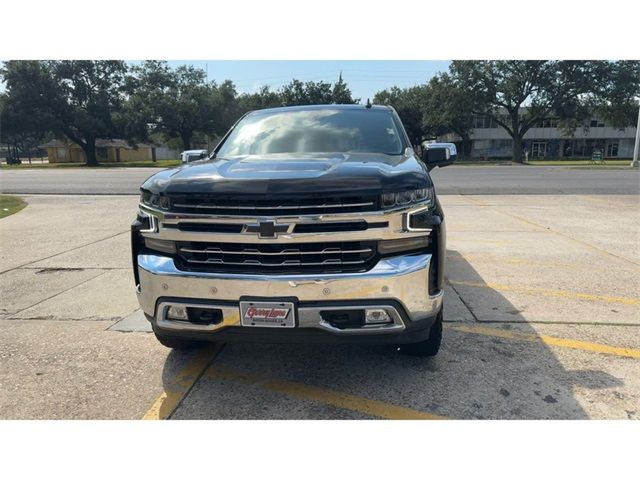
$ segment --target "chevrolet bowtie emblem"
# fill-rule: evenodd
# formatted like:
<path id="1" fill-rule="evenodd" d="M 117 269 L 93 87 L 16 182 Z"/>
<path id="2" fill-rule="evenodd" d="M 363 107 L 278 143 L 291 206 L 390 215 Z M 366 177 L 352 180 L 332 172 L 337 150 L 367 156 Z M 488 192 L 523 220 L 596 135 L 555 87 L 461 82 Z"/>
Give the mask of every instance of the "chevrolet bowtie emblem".
<path id="1" fill-rule="evenodd" d="M 277 238 L 278 233 L 288 233 L 289 229 L 293 227 L 293 224 L 278 224 L 273 221 L 259 221 L 258 223 L 252 224 L 246 224 L 241 232 L 246 233 L 258 233 L 259 238 Z"/>

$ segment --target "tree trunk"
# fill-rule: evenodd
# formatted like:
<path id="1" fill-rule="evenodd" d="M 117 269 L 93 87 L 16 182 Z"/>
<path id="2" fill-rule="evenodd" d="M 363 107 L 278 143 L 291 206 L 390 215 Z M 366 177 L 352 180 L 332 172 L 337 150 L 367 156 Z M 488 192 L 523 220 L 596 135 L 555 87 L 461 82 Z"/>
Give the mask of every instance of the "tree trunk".
<path id="1" fill-rule="evenodd" d="M 513 148 L 512 161 L 515 162 L 519 163 L 523 163 L 523 155 L 522 142 L 522 138 L 521 138 L 517 135 L 513 137 Z"/>
<path id="2" fill-rule="evenodd" d="M 86 156 L 86 166 L 98 166 L 99 164 L 96 155 L 95 139 L 87 139 L 85 143 L 81 144 L 81 146 Z"/>
<path id="3" fill-rule="evenodd" d="M 520 133 L 520 128 L 519 115 L 517 109 L 511 113 L 511 124 L 513 134 L 512 136 L 513 144 L 512 157 L 512 161 L 518 163 L 523 163 L 522 136 Z"/>
<path id="4" fill-rule="evenodd" d="M 14 155 L 15 163 L 17 164 L 21 164 L 21 162 L 19 150 L 17 144 L 14 144 L 13 148 L 14 150 L 13 157 Z"/>
<path id="5" fill-rule="evenodd" d="M 462 143 L 462 158 L 466 159 L 470 156 L 471 150 L 471 141 L 470 136 L 471 135 L 467 134 L 465 135 L 461 135 Z"/>
<path id="6" fill-rule="evenodd" d="M 181 132 L 181 137 L 183 145 L 183 149 L 186 150 L 190 150 L 191 148 L 191 142 L 192 134 L 189 132 L 183 132 L 182 134 Z"/>

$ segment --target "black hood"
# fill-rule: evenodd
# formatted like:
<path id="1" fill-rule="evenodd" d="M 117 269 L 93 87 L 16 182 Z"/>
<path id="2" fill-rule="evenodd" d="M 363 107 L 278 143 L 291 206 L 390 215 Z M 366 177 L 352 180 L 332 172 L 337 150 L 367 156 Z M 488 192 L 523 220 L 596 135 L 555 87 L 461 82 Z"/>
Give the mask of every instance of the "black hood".
<path id="1" fill-rule="evenodd" d="M 284 195 L 364 193 L 378 194 L 384 191 L 398 191 L 428 187 L 432 184 L 424 164 L 411 153 L 407 155 L 392 155 L 365 153 L 334 153 L 330 154 L 279 154 L 244 156 L 231 159 L 216 159 L 197 162 L 178 168 L 163 171 L 151 177 L 141 187 L 153 193 L 180 194 L 263 195 Z"/>

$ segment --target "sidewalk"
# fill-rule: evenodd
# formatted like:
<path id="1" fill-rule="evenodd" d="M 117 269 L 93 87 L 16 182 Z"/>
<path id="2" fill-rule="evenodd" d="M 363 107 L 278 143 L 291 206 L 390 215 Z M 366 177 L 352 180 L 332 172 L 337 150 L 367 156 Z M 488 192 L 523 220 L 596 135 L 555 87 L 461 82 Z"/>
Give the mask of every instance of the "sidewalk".
<path id="1" fill-rule="evenodd" d="M 138 308 L 130 265 L 129 228 L 138 200 L 136 196 L 23 196 L 29 204 L 24 210 L 0 221 L 0 288 L 3 298 L 0 315 L 0 418 L 140 418 L 164 412 L 174 418 L 377 418 L 427 418 L 442 416 L 453 418 L 640 418 L 640 345 L 640 253 L 637 248 L 639 216 L 634 196 L 497 196 L 441 195 L 448 226 L 447 279 L 445 306 L 446 331 L 442 354 L 427 362 L 366 348 L 274 345 L 227 345 L 215 360 L 173 352 L 157 344 Z M 171 392 L 172 406 L 162 408 L 162 392 Z M 384 385 L 379 380 L 380 367 L 386 372 Z M 187 387 L 176 387 L 177 378 Z"/>

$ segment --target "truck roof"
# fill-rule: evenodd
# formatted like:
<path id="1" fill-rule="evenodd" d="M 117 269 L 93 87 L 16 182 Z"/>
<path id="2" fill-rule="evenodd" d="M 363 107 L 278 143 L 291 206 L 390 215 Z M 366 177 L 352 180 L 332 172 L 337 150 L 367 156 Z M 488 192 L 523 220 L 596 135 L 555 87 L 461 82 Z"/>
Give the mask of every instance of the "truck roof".
<path id="1" fill-rule="evenodd" d="M 338 110 L 387 110 L 391 111 L 393 110 L 390 106 L 382 105 L 372 105 L 369 107 L 359 104 L 324 104 L 320 105 L 307 105 L 293 106 L 279 107 L 255 110 L 250 113 L 265 112 L 277 112 L 296 111 L 319 110 L 327 109 Z"/>

